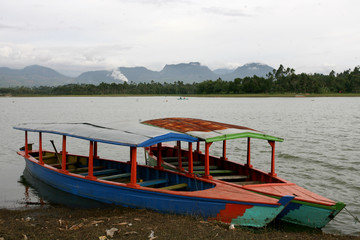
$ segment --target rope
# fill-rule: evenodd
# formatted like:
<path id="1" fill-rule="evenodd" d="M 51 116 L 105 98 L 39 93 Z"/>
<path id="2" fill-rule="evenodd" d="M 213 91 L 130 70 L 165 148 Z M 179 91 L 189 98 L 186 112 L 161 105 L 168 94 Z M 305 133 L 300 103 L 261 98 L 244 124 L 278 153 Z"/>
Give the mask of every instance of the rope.
<path id="1" fill-rule="evenodd" d="M 359 218 L 355 216 L 345 207 L 344 209 L 348 212 L 346 213 L 350 213 L 348 214 L 350 215 L 354 218 L 355 222 L 356 224 L 356 222 L 359 223 L 360 223 L 360 222 Z"/>

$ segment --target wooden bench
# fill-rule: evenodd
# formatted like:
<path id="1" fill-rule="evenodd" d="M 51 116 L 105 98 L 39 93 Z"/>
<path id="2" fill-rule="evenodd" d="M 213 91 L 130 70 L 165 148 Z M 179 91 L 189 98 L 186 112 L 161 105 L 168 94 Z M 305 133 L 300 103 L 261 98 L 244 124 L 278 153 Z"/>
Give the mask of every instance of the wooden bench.
<path id="1" fill-rule="evenodd" d="M 111 174 L 119 172 L 119 170 L 117 169 L 107 169 L 103 170 L 95 171 L 93 173 L 94 176 L 100 175 L 104 175 Z M 88 174 L 88 172 L 84 172 L 86 173 L 79 173 L 79 175 L 83 175 L 84 176 Z"/>
<path id="2" fill-rule="evenodd" d="M 199 161 L 194 161 L 193 164 L 193 166 L 200 165 L 204 163 L 200 161 Z M 166 162 L 170 164 L 171 164 L 175 166 L 178 166 L 179 165 L 178 161 L 174 162 Z M 187 162 L 182 162 L 182 166 L 188 166 L 188 162 L 186 161 Z"/>
<path id="3" fill-rule="evenodd" d="M 223 170 L 219 169 L 221 170 L 212 170 L 211 169 L 210 174 L 234 174 L 238 171 L 230 170 Z M 205 174 L 205 170 L 200 170 L 198 171 L 194 171 L 195 174 Z"/>
<path id="4" fill-rule="evenodd" d="M 169 160 L 177 160 L 180 158 L 177 156 L 173 157 L 162 157 L 162 158 L 164 161 Z M 186 160 L 189 158 L 187 157 L 181 157 L 182 160 Z"/>
<path id="5" fill-rule="evenodd" d="M 73 173 L 82 172 L 88 171 L 88 167 L 84 167 L 80 168 L 68 169 L 68 171 Z M 106 167 L 102 166 L 94 166 L 93 169 L 96 170 L 102 169 Z"/>
<path id="6" fill-rule="evenodd" d="M 169 190 L 175 190 L 184 188 L 188 187 L 188 184 L 184 183 L 179 183 L 181 184 L 172 185 L 165 187 L 160 188 L 158 189 Z"/>
<path id="7" fill-rule="evenodd" d="M 244 180 L 248 178 L 250 176 L 240 175 L 224 175 L 226 176 L 221 175 L 219 176 L 215 176 L 212 178 L 219 180 Z"/>
<path id="8" fill-rule="evenodd" d="M 205 166 L 193 166 L 193 171 L 200 171 L 205 169 Z M 219 169 L 218 166 L 209 166 L 210 171 L 211 170 L 215 170 Z M 188 169 L 188 167 L 185 167 L 185 169 Z"/>
<path id="9" fill-rule="evenodd" d="M 122 178 L 130 177 L 131 173 L 129 171 L 128 173 L 124 173 L 113 175 L 108 176 L 100 177 L 97 179 L 104 180 L 109 180 L 113 179 Z"/>
<path id="10" fill-rule="evenodd" d="M 138 182 L 139 185 L 144 187 L 160 184 L 167 183 L 168 181 L 168 179 L 153 179 L 155 180 L 151 180 L 140 182 Z"/>

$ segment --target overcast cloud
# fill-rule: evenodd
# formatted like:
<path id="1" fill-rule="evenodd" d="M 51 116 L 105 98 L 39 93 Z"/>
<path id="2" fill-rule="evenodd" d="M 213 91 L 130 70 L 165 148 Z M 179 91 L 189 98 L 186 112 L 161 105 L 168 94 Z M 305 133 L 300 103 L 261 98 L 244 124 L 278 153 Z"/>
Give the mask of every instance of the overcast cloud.
<path id="1" fill-rule="evenodd" d="M 304 72 L 311 73 L 316 72 L 327 73 L 331 70 L 338 72 L 360 65 L 360 13 L 360 0 L 321 0 L 317 1 L 311 0 L 245 0 L 199 1 L 191 0 L 176 1 L 154 0 L 53 0 L 49 1 L 33 0 L 0 0 L 0 66 L 15 68 L 22 68 L 28 65 L 37 64 L 49 67 L 66 74 L 76 75 L 84 71 L 114 68 L 124 66 L 144 66 L 152 70 L 161 70 L 165 64 L 172 64 L 184 62 L 197 61 L 213 69 L 223 67 L 236 67 L 251 62 L 261 62 L 276 68 L 281 64 L 295 69 L 297 73 Z"/>

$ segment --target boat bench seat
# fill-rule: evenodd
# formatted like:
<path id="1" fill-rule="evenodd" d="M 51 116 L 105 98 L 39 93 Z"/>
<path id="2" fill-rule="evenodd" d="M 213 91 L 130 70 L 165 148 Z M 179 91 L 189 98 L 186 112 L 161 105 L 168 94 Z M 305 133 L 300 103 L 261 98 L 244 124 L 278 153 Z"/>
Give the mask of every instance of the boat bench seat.
<path id="1" fill-rule="evenodd" d="M 93 174 L 94 176 L 101 175 L 111 174 L 119 172 L 119 170 L 117 169 L 106 169 L 104 170 L 94 171 Z M 84 176 L 88 175 L 88 172 L 83 172 L 85 173 L 79 173 L 79 175 L 83 175 Z"/>
<path id="2" fill-rule="evenodd" d="M 175 190 L 188 187 L 188 184 L 186 183 L 179 183 L 181 184 L 172 185 L 165 187 L 160 188 L 158 189 L 167 190 Z"/>
<path id="3" fill-rule="evenodd" d="M 177 156 L 173 157 L 162 157 L 162 158 L 164 161 L 169 160 L 177 160 L 180 158 Z M 181 157 L 182 160 L 184 160 L 188 159 L 188 157 Z"/>
<path id="4" fill-rule="evenodd" d="M 80 168 L 68 169 L 68 171 L 74 173 L 83 172 L 85 172 L 80 175 L 84 174 L 86 174 L 88 173 L 83 171 L 88 171 L 88 167 L 82 167 Z M 106 168 L 103 166 L 95 166 L 94 165 L 93 170 Z"/>
<path id="5" fill-rule="evenodd" d="M 195 168 L 196 165 L 200 165 L 204 163 L 200 161 L 193 161 L 193 165 Z M 179 165 L 178 161 L 176 162 L 167 162 L 170 164 L 175 165 L 173 166 L 178 166 Z M 182 166 L 188 166 L 188 162 L 182 162 Z"/>
<path id="6" fill-rule="evenodd" d="M 248 178 L 249 178 L 249 176 L 243 175 L 221 175 L 219 176 L 215 176 L 212 178 L 219 180 L 244 180 Z"/>
<path id="7" fill-rule="evenodd" d="M 193 170 L 196 171 L 204 170 L 205 168 L 205 166 L 193 166 Z M 219 169 L 219 167 L 214 165 L 215 166 L 209 166 L 210 171 L 211 170 L 215 170 Z M 188 167 L 185 167 L 185 169 L 188 169 Z"/>
<path id="8" fill-rule="evenodd" d="M 221 170 L 210 170 L 210 174 L 233 174 L 237 173 L 237 171 L 231 170 L 225 170 L 219 169 Z M 205 174 L 205 170 L 197 170 L 199 171 L 194 171 L 195 174 Z"/>
<path id="9" fill-rule="evenodd" d="M 43 154 L 42 159 L 45 160 L 53 158 L 56 158 L 56 155 L 44 155 Z M 38 160 L 39 160 L 39 156 L 38 156 L 36 157 L 34 158 Z"/>
<path id="10" fill-rule="evenodd" d="M 131 173 L 129 171 L 128 173 L 124 173 L 113 175 L 108 176 L 100 177 L 97 179 L 104 180 L 109 180 L 113 179 L 122 178 L 130 177 Z"/>
<path id="11" fill-rule="evenodd" d="M 155 180 L 151 180 L 140 182 L 138 182 L 139 185 L 144 187 L 160 184 L 167 183 L 168 181 L 168 179 L 153 179 Z"/>

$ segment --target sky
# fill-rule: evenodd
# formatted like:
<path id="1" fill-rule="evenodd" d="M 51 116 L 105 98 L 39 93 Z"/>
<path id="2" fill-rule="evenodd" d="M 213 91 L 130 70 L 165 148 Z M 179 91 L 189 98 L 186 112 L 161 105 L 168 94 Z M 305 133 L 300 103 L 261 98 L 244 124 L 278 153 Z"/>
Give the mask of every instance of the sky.
<path id="1" fill-rule="evenodd" d="M 165 65 L 192 62 L 199 62 L 213 70 L 219 68 L 235 68 L 251 62 L 263 63 L 278 69 L 280 64 L 295 69 L 296 73 L 328 73 L 332 70 L 338 73 L 360 65 L 360 0 L 206 0 L 89 0 L 0 0 L 0 67 L 20 68 L 36 64 L 52 68 L 59 72 L 69 76 L 76 76 L 85 71 L 109 70 L 121 67 L 143 66 L 151 70 L 160 71 Z"/>

